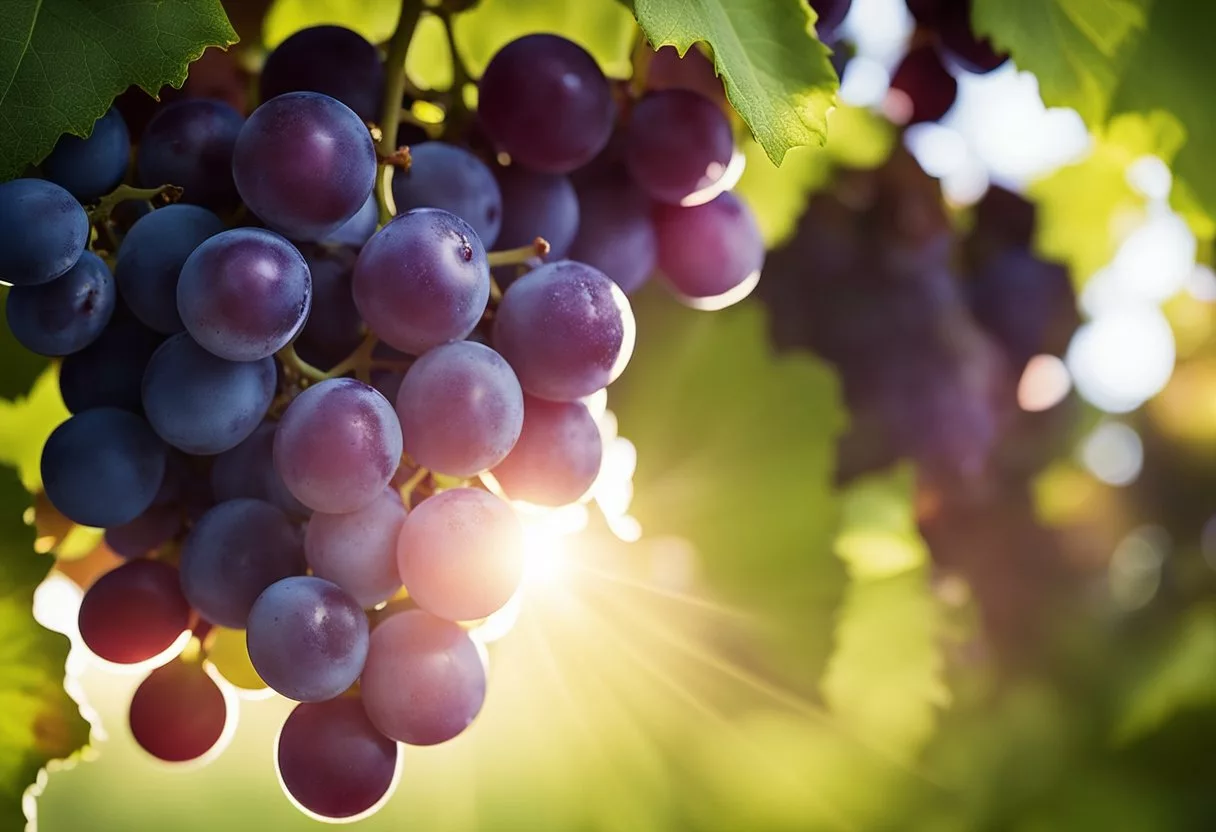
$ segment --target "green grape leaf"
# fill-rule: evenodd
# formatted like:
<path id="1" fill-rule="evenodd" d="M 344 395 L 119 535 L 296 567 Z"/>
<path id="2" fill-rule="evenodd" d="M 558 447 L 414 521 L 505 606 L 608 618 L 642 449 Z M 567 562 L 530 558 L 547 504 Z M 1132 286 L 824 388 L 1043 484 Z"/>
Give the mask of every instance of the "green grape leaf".
<path id="1" fill-rule="evenodd" d="M 58 375 L 56 369 L 52 367 L 47 369 L 39 376 L 26 396 L 16 400 L 0 400 L 0 463 L 16 468 L 23 484 L 31 493 L 41 489 L 40 459 L 42 448 L 51 432 L 70 415 L 63 403 L 58 388 Z"/>
<path id="2" fill-rule="evenodd" d="M 1128 51 L 1145 27 L 1149 0 L 976 0 L 973 5 L 973 25 L 976 31 L 990 36 L 997 46 L 1009 52 L 1019 68 L 1034 72 L 1038 78 L 1043 99 L 1050 106 L 1067 106 L 1076 109 L 1089 124 L 1101 124 L 1120 77 Z"/>
<path id="3" fill-rule="evenodd" d="M 827 651 L 833 612 L 841 590 L 843 570 L 830 547 L 838 512 L 832 481 L 836 441 L 846 422 L 836 377 L 826 365 L 807 354 L 774 355 L 760 306 L 745 303 L 712 314 L 684 309 L 655 288 L 634 299 L 640 337 L 635 357 L 620 381 L 611 389 L 610 406 L 618 416 L 620 433 L 637 447 L 634 511 L 646 536 L 673 534 L 693 542 L 713 595 L 748 610 L 765 610 L 772 624 L 770 643 L 783 659 L 781 664 L 811 684 Z"/>
<path id="4" fill-rule="evenodd" d="M 36 780 L 40 771 L 49 761 L 68 758 L 88 743 L 90 726 L 64 688 L 64 676 L 69 644 L 64 636 L 45 629 L 34 620 L 32 613 L 34 591 L 46 574 L 51 562 L 33 551 L 34 529 L 23 521 L 23 512 L 31 500 L 11 469 L 0 469 L 0 827 L 10 829 L 22 828 L 23 795 Z"/>
<path id="5" fill-rule="evenodd" d="M 237 41 L 219 0 L 11 0 L 0 5 L 0 81 L 0 110 L 6 115 L 0 124 L 0 180 L 19 175 L 27 164 L 42 161 L 63 132 L 85 137 L 118 94 L 135 83 L 152 95 L 166 84 L 179 86 L 184 82 L 188 64 L 210 46 L 227 46 Z"/>
<path id="6" fill-rule="evenodd" d="M 905 468 L 888 475 L 873 476 L 853 483 L 842 493 L 843 517 L 836 543 L 837 554 L 847 565 L 851 579 L 837 621 L 836 644 L 822 682 L 823 696 L 835 714 L 846 721 L 862 738 L 902 759 L 911 760 L 932 734 L 936 721 L 936 709 L 949 703 L 949 692 L 943 679 L 944 663 L 941 641 L 943 617 L 929 585 L 928 550 L 917 529 L 912 504 L 914 481 L 911 469 Z"/>
<path id="7" fill-rule="evenodd" d="M 681 55 L 697 41 L 706 41 L 713 49 L 716 72 L 724 79 L 727 96 L 774 164 L 780 165 L 790 148 L 812 144 L 823 145 L 827 137 L 827 113 L 835 102 L 838 80 L 829 60 L 830 50 L 816 38 L 813 27 L 814 14 L 804 0 L 635 0 L 632 4 L 637 20 L 653 46 L 673 45 Z"/>
<path id="8" fill-rule="evenodd" d="M 0 322 L 0 398 L 15 398 L 26 393 L 40 373 L 47 367 L 48 360 L 44 357 L 33 354 L 16 341 L 6 322 Z M 0 286 L 0 307 L 6 303 L 9 288 Z"/>

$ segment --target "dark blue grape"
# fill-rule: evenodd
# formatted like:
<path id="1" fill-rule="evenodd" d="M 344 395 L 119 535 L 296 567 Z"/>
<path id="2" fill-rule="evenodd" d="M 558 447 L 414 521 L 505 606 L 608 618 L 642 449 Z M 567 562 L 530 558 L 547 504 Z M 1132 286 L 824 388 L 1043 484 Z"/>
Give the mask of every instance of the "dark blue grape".
<path id="1" fill-rule="evenodd" d="M 73 196 L 58 185 L 37 179 L 18 179 L 0 184 L 0 279 L 16 286 L 32 286 L 48 282 L 64 274 L 76 263 L 89 241 L 89 221 L 85 210 Z"/>
<path id="2" fill-rule="evenodd" d="M 232 170 L 234 148 L 245 119 L 227 103 L 205 99 L 190 99 L 171 103 L 160 110 L 148 124 L 139 142 L 136 157 L 137 175 L 140 183 L 146 187 L 174 184 L 183 188 L 182 202 L 202 206 L 219 211 L 233 207 L 238 201 Z"/>
<path id="3" fill-rule="evenodd" d="M 114 189 L 122 181 L 127 169 L 131 147 L 130 136 L 125 122 L 116 108 L 111 107 L 94 125 L 90 136 L 83 139 L 66 133 L 58 140 L 53 151 L 40 165 L 45 178 L 63 187 L 81 202 L 92 201 Z"/>
<path id="4" fill-rule="evenodd" d="M 152 504 L 164 475 L 168 450 L 143 419 L 127 411 L 109 408 L 100 408 L 75 415 L 56 428 L 44 446 L 41 459 L 41 472 L 45 493 L 55 508 L 71 520 L 82 525 L 98 527 L 117 526 L 135 519 Z"/>
<path id="5" fill-rule="evenodd" d="M 70 412 L 77 413 L 100 407 L 114 407 L 138 413 L 142 412 L 142 380 L 147 363 L 164 338 L 141 324 L 124 305 L 119 301 L 108 325 L 94 342 L 80 351 L 65 357 L 60 367 L 59 386 L 64 403 Z"/>
<path id="6" fill-rule="evenodd" d="M 331 246 L 347 246 L 357 250 L 362 247 L 377 229 L 379 221 L 379 207 L 374 190 L 368 196 L 363 205 L 351 219 L 323 239 L 322 243 Z"/>
<path id="7" fill-rule="evenodd" d="M 82 639 L 94 654 L 108 661 L 120 664 L 132 664 L 148 660 L 168 649 L 189 626 L 190 608 L 181 591 L 178 570 L 169 564 L 140 558 L 126 563 L 103 575 L 85 591 L 79 610 L 78 625 Z"/>
<path id="8" fill-rule="evenodd" d="M 379 121 L 384 87 L 384 69 L 376 48 L 357 33 L 340 26 L 325 25 L 303 29 L 293 34 L 276 47 L 267 57 L 260 76 L 260 99 L 265 101 L 285 93 L 303 91 L 322 93 L 340 101 L 351 109 L 365 122 Z"/>
<path id="9" fill-rule="evenodd" d="M 507 249 L 528 245 L 537 237 L 542 237 L 551 245 L 547 257 L 551 260 L 561 259 L 568 251 L 580 226 L 579 199 L 568 177 L 561 175 L 534 172 L 515 165 L 497 171 L 499 187 L 502 193 L 503 221 L 496 248 Z"/>
<path id="10" fill-rule="evenodd" d="M 570 258 L 597 268 L 613 280 L 627 294 L 634 292 L 649 278 L 656 266 L 658 244 L 649 200 L 630 182 L 604 178 L 580 186 L 578 191 L 580 216 L 579 230 L 569 253 Z"/>
<path id="11" fill-rule="evenodd" d="M 165 505 L 154 504 L 133 520 L 127 523 L 107 529 L 104 537 L 106 546 L 117 555 L 128 559 L 141 558 L 150 554 L 170 540 L 181 531 L 184 526 L 182 509 L 175 504 Z M 174 582 L 176 587 L 177 579 L 175 571 Z"/>
<path id="12" fill-rule="evenodd" d="M 481 160 L 466 150 L 447 143 L 432 141 L 411 147 L 411 163 L 408 171 L 396 170 L 393 180 L 393 192 L 398 214 L 417 208 L 438 208 L 458 216 L 473 228 L 486 249 L 493 247 L 499 235 L 504 213 L 503 199 L 493 173 Z"/>
<path id="13" fill-rule="evenodd" d="M 603 453 L 602 436 L 594 418 L 582 402 L 552 402 L 525 395 L 523 429 L 512 451 L 491 473 L 508 498 L 545 506 L 559 506 L 575 502 L 587 494 L 599 474 Z"/>
<path id="14" fill-rule="evenodd" d="M 76 264 L 64 275 L 50 283 L 31 286 L 17 286 L 10 290 L 6 302 L 6 316 L 9 327 L 17 341 L 34 353 L 49 356 L 64 356 L 80 351 L 98 339 L 113 314 L 117 295 L 114 280 L 105 262 L 91 252 L 84 252 Z"/>
<path id="15" fill-rule="evenodd" d="M 846 17 L 850 9 L 852 0 L 810 0 L 810 5 L 817 15 L 815 26 L 819 38 L 826 43 L 834 40 L 837 30 Z"/>

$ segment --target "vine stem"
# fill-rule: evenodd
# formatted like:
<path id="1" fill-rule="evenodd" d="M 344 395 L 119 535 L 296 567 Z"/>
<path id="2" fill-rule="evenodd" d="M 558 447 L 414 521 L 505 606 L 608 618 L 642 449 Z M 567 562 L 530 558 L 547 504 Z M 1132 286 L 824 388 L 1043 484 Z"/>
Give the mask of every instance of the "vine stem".
<path id="1" fill-rule="evenodd" d="M 183 193 L 183 189 L 176 185 L 168 184 L 153 188 L 138 188 L 122 184 L 109 193 L 101 197 L 96 206 L 90 209 L 88 213 L 89 219 L 93 222 L 105 221 L 109 218 L 114 208 L 121 202 L 135 200 L 150 200 L 163 195 L 169 204 L 178 200 Z"/>
<path id="2" fill-rule="evenodd" d="M 298 376 L 315 381 L 325 381 L 331 375 L 309 364 L 299 357 L 292 341 L 276 353 L 277 358 L 284 367 Z"/>
<path id="3" fill-rule="evenodd" d="M 386 158 L 393 156 L 396 151 L 398 127 L 406 81 L 405 76 L 405 61 L 409 46 L 423 10 L 423 0 L 402 0 L 400 16 L 395 30 L 390 40 L 386 60 L 386 85 L 381 111 L 380 130 L 381 134 L 377 149 L 379 156 Z M 386 224 L 397 213 L 392 193 L 392 182 L 395 166 L 391 164 L 381 164 L 377 178 L 376 189 L 380 225 Z"/>

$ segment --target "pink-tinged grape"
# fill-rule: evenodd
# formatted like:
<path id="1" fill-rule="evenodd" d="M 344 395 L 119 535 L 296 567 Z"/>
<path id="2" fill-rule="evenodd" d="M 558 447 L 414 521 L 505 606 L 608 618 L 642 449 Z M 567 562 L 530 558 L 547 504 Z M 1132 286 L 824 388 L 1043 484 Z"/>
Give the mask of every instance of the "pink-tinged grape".
<path id="1" fill-rule="evenodd" d="M 489 298 L 489 271 L 484 247 L 468 223 L 447 211 L 426 208 L 413 210 L 397 216 L 368 241 L 355 264 L 353 287 L 355 302 L 364 320 L 376 335 L 391 346 L 414 356 L 442 343 L 466 338 L 481 318 Z"/>
<path id="2" fill-rule="evenodd" d="M 444 142 L 429 141 L 410 147 L 411 163 L 407 171 L 397 170 L 394 175 L 392 189 L 398 213 L 420 208 L 435 208 L 443 210 L 462 218 L 476 233 L 485 248 L 494 247 L 503 221 L 504 206 L 498 183 L 487 165 L 467 150 Z"/>
<path id="3" fill-rule="evenodd" d="M 168 649 L 189 626 L 190 608 L 181 590 L 178 570 L 169 564 L 137 558 L 101 576 L 84 594 L 79 611 L 78 622 L 82 639 L 92 652 L 105 660 L 121 664 L 132 664 L 147 660 Z"/>
<path id="4" fill-rule="evenodd" d="M 629 181 L 604 177 L 580 185 L 578 192 L 581 222 L 578 233 L 569 252 L 570 259 L 592 266 L 607 275 L 628 295 L 640 288 L 654 271 L 657 261 L 657 241 L 650 200 Z"/>
<path id="5" fill-rule="evenodd" d="M 523 422 L 523 395 L 516 376 L 505 359 L 489 347 L 468 341 L 437 346 L 419 358 L 405 375 L 398 392 L 396 409 L 401 425 L 405 451 L 420 465 L 438 473 L 459 477 L 469 477 L 493 467 L 505 457 L 517 440 Z"/>
<path id="6" fill-rule="evenodd" d="M 113 315 L 117 299 L 115 282 L 105 261 L 86 250 L 68 272 L 50 283 L 31 286 L 14 286 L 6 298 L 6 319 L 14 338 L 31 352 L 47 356 L 64 356 L 80 351 L 97 340 Z"/>
<path id="7" fill-rule="evenodd" d="M 529 245 L 539 236 L 551 245 L 547 258 L 553 261 L 565 257 L 580 226 L 579 201 L 570 179 L 564 175 L 536 172 L 517 165 L 498 169 L 496 175 L 502 195 L 503 213 L 502 227 L 495 249 L 509 249 Z"/>
<path id="8" fill-rule="evenodd" d="M 646 90 L 655 91 L 675 89 L 689 91 L 700 94 L 720 107 L 725 107 L 727 103 L 722 81 L 716 75 L 713 61 L 693 45 L 682 58 L 674 46 L 662 46 L 652 55 L 646 79 Z"/>
<path id="9" fill-rule="evenodd" d="M 302 574 L 305 568 L 301 532 L 279 508 L 261 500 L 237 499 L 217 504 L 197 521 L 183 543 L 180 562 L 182 588 L 186 598 L 206 619 L 221 626 L 243 630 L 255 600 L 270 585 L 284 578 Z"/>
<path id="10" fill-rule="evenodd" d="M 356 32 L 341 26 L 324 25 L 307 28 L 294 33 L 275 48 L 267 57 L 259 78 L 260 99 L 266 101 L 288 92 L 307 91 L 321 93 L 339 100 L 365 121 L 377 121 L 380 115 L 385 75 L 383 65 L 376 48 Z"/>
<path id="11" fill-rule="evenodd" d="M 588 162 L 607 144 L 615 118 L 615 108 L 608 82 L 592 56 L 576 43 L 552 34 L 532 34 L 508 43 L 491 59 L 479 82 L 479 117 L 492 142 L 516 162 L 536 170 L 551 173 L 568 173 Z"/>
<path id="12" fill-rule="evenodd" d="M 719 308 L 741 298 L 733 295 L 758 280 L 764 260 L 764 242 L 751 210 L 734 194 L 727 192 L 704 204 L 692 207 L 656 206 L 655 221 L 658 244 L 658 263 L 660 270 L 674 289 L 694 304 L 707 308 Z"/>
<path id="13" fill-rule="evenodd" d="M 397 542 L 406 513 L 400 494 L 390 487 L 385 489 L 372 501 L 358 510 L 343 514 L 314 513 L 307 526 L 304 543 L 305 555 L 314 575 L 332 582 L 350 594 L 361 607 L 370 608 L 392 597 L 402 585 L 397 566 Z"/>
<path id="14" fill-rule="evenodd" d="M 504 294 L 494 323 L 493 344 L 515 371 L 525 392 L 554 401 L 568 401 L 587 396 L 610 384 L 620 375 L 632 354 L 635 337 L 635 323 L 629 302 L 619 287 L 603 273 L 583 263 L 566 260 L 541 266 L 514 282 Z"/>
<path id="15" fill-rule="evenodd" d="M 523 429 L 513 450 L 491 473 L 508 498 L 546 506 L 558 506 L 576 502 L 587 493 L 596 480 L 602 463 L 603 447 L 601 434 L 593 416 L 582 402 L 552 402 L 525 395 Z"/>
<path id="16" fill-rule="evenodd" d="M 222 735 L 227 718 L 227 704 L 221 691 L 200 665 L 176 660 L 153 671 L 136 689 L 130 702 L 129 725 L 134 739 L 146 752 L 163 761 L 174 763 L 197 759 L 214 747 Z"/>
<path id="17" fill-rule="evenodd" d="M 188 99 L 167 104 L 149 121 L 139 140 L 136 156 L 137 179 L 145 188 L 171 184 L 183 188 L 181 202 L 223 211 L 239 202 L 233 179 L 234 146 L 246 120 L 236 110 L 224 102 L 206 99 Z"/>
<path id="18" fill-rule="evenodd" d="M 337 231 L 362 208 L 375 182 L 376 158 L 370 134 L 360 118 L 348 106 L 329 96 L 311 92 L 289 92 L 265 102 L 249 117 L 237 138 L 232 165 L 236 186 L 247 207 L 271 227 L 292 239 L 318 241 Z"/>
<path id="19" fill-rule="evenodd" d="M 274 463 L 287 488 L 305 505 L 317 511 L 336 513 L 355 511 L 373 501 L 388 484 L 400 461 L 402 450 L 401 428 L 392 406 L 378 391 L 366 384 L 350 379 L 329 379 L 308 388 L 291 403 L 280 421 L 274 444 Z"/>
<path id="20" fill-rule="evenodd" d="M 241 498 L 250 498 L 272 503 L 290 515 L 301 517 L 309 515 L 310 510 L 296 499 L 286 487 L 273 463 L 273 445 L 278 423 L 266 421 L 258 425 L 252 434 L 235 447 L 215 457 L 210 473 L 210 484 L 216 501 L 220 502 Z"/>
<path id="21" fill-rule="evenodd" d="M 733 136 L 730 124 L 722 110 L 710 100 L 686 89 L 649 93 L 634 108 L 625 130 L 624 155 L 626 166 L 633 181 L 651 198 L 669 204 L 699 204 L 710 200 L 724 189 L 718 184 L 723 181 L 734 150 Z"/>
<path id="22" fill-rule="evenodd" d="M 397 743 L 378 732 L 367 716 L 361 698 L 345 696 L 325 702 L 300 704 L 289 715 L 278 737 L 275 759 L 283 787 L 289 796 L 310 812 L 331 819 L 345 819 L 364 813 L 385 798 L 393 784 L 400 754 Z"/>
<path id="23" fill-rule="evenodd" d="M 248 651 L 252 664 L 267 685 L 285 697 L 299 701 L 314 702 L 332 699 L 352 686 L 362 670 L 368 647 L 368 621 L 360 605 L 337 585 L 317 577 L 287 577 L 266 588 L 251 607 L 246 630 Z"/>
<path id="24" fill-rule="evenodd" d="M 280 235 L 262 229 L 240 228 L 218 233 L 198 246 L 183 265 L 177 287 L 177 307 L 186 329 L 198 344 L 213 354 L 230 361 L 255 361 L 272 355 L 288 343 L 303 325 L 311 305 L 312 283 L 308 266 L 300 252 Z"/>
<path id="25" fill-rule="evenodd" d="M 403 524 L 398 544 L 398 564 L 402 580 L 411 598 L 422 609 L 438 617 L 453 621 L 464 621 L 484 618 L 502 607 L 517 590 L 523 573 L 523 550 L 522 527 L 511 506 L 497 496 L 478 489 L 456 488 L 431 496 L 411 511 Z"/>
<path id="26" fill-rule="evenodd" d="M 89 242 L 90 224 L 85 210 L 70 193 L 58 185 L 38 179 L 17 179 L 0 184 L 0 280 L 16 286 L 32 286 L 49 282 L 64 274 L 74 266 Z"/>
<path id="27" fill-rule="evenodd" d="M 480 712 L 486 693 L 486 673 L 479 651 L 465 630 L 458 625 L 420 610 L 409 610 L 391 616 L 372 631 L 367 659 L 360 686 L 365 709 L 370 720 L 379 732 L 393 740 L 422 746 L 439 744 L 455 737 L 466 729 Z"/>

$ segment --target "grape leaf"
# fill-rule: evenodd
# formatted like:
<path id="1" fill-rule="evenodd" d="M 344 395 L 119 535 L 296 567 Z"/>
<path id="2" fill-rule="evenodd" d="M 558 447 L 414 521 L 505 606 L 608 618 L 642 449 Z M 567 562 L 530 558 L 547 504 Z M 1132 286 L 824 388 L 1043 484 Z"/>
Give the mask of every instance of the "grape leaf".
<path id="1" fill-rule="evenodd" d="M 103 115 L 116 95 L 134 83 L 153 95 L 165 84 L 182 85 L 189 63 L 210 46 L 228 46 L 237 40 L 218 0 L 10 0 L 0 6 L 0 89 L 0 180 L 19 175 L 28 163 L 41 161 L 51 150 L 61 133 L 88 136 L 96 119 Z"/>
<path id="2" fill-rule="evenodd" d="M 17 342 L 6 322 L 0 322 L 0 398 L 14 398 L 25 393 L 40 373 L 46 368 L 48 361 L 45 357 L 35 355 Z M 8 288 L 0 287 L 0 306 L 6 305 Z"/>
<path id="3" fill-rule="evenodd" d="M 69 648 L 67 638 L 43 628 L 32 618 L 33 593 L 51 565 L 48 559 L 33 553 L 34 529 L 23 522 L 23 512 L 30 498 L 10 468 L 0 470 L 0 716 L 0 828 L 13 829 L 22 828 L 23 794 L 36 780 L 39 770 L 51 760 L 67 758 L 83 747 L 89 740 L 89 726 L 64 688 L 64 670 Z"/>
<path id="4" fill-rule="evenodd" d="M 42 448 L 51 432 L 70 415 L 62 401 L 58 387 L 58 373 L 53 367 L 44 371 L 35 382 L 26 396 L 12 401 L 0 399 L 0 464 L 14 467 L 27 490 L 35 492 L 41 489 L 40 459 Z"/>
<path id="5" fill-rule="evenodd" d="M 973 7 L 973 25 L 977 32 L 989 35 L 997 46 L 1010 52 L 1019 68 L 1034 72 L 1038 78 L 1043 101 L 1051 106 L 1067 106 L 1076 109 L 1089 124 L 1101 124 L 1118 83 L 1128 51 L 1145 27 L 1150 0 L 993 0 L 975 0 Z"/>
<path id="6" fill-rule="evenodd" d="M 788 150 L 797 146 L 825 143 L 827 135 L 827 113 L 834 104 L 838 80 L 829 60 L 830 50 L 819 41 L 813 31 L 814 14 L 804 0 L 635 0 L 632 4 L 638 22 L 655 48 L 672 44 L 682 56 L 696 41 L 706 41 L 713 49 L 716 72 L 723 78 L 729 101 L 747 124 L 773 163 L 780 166 Z"/>

